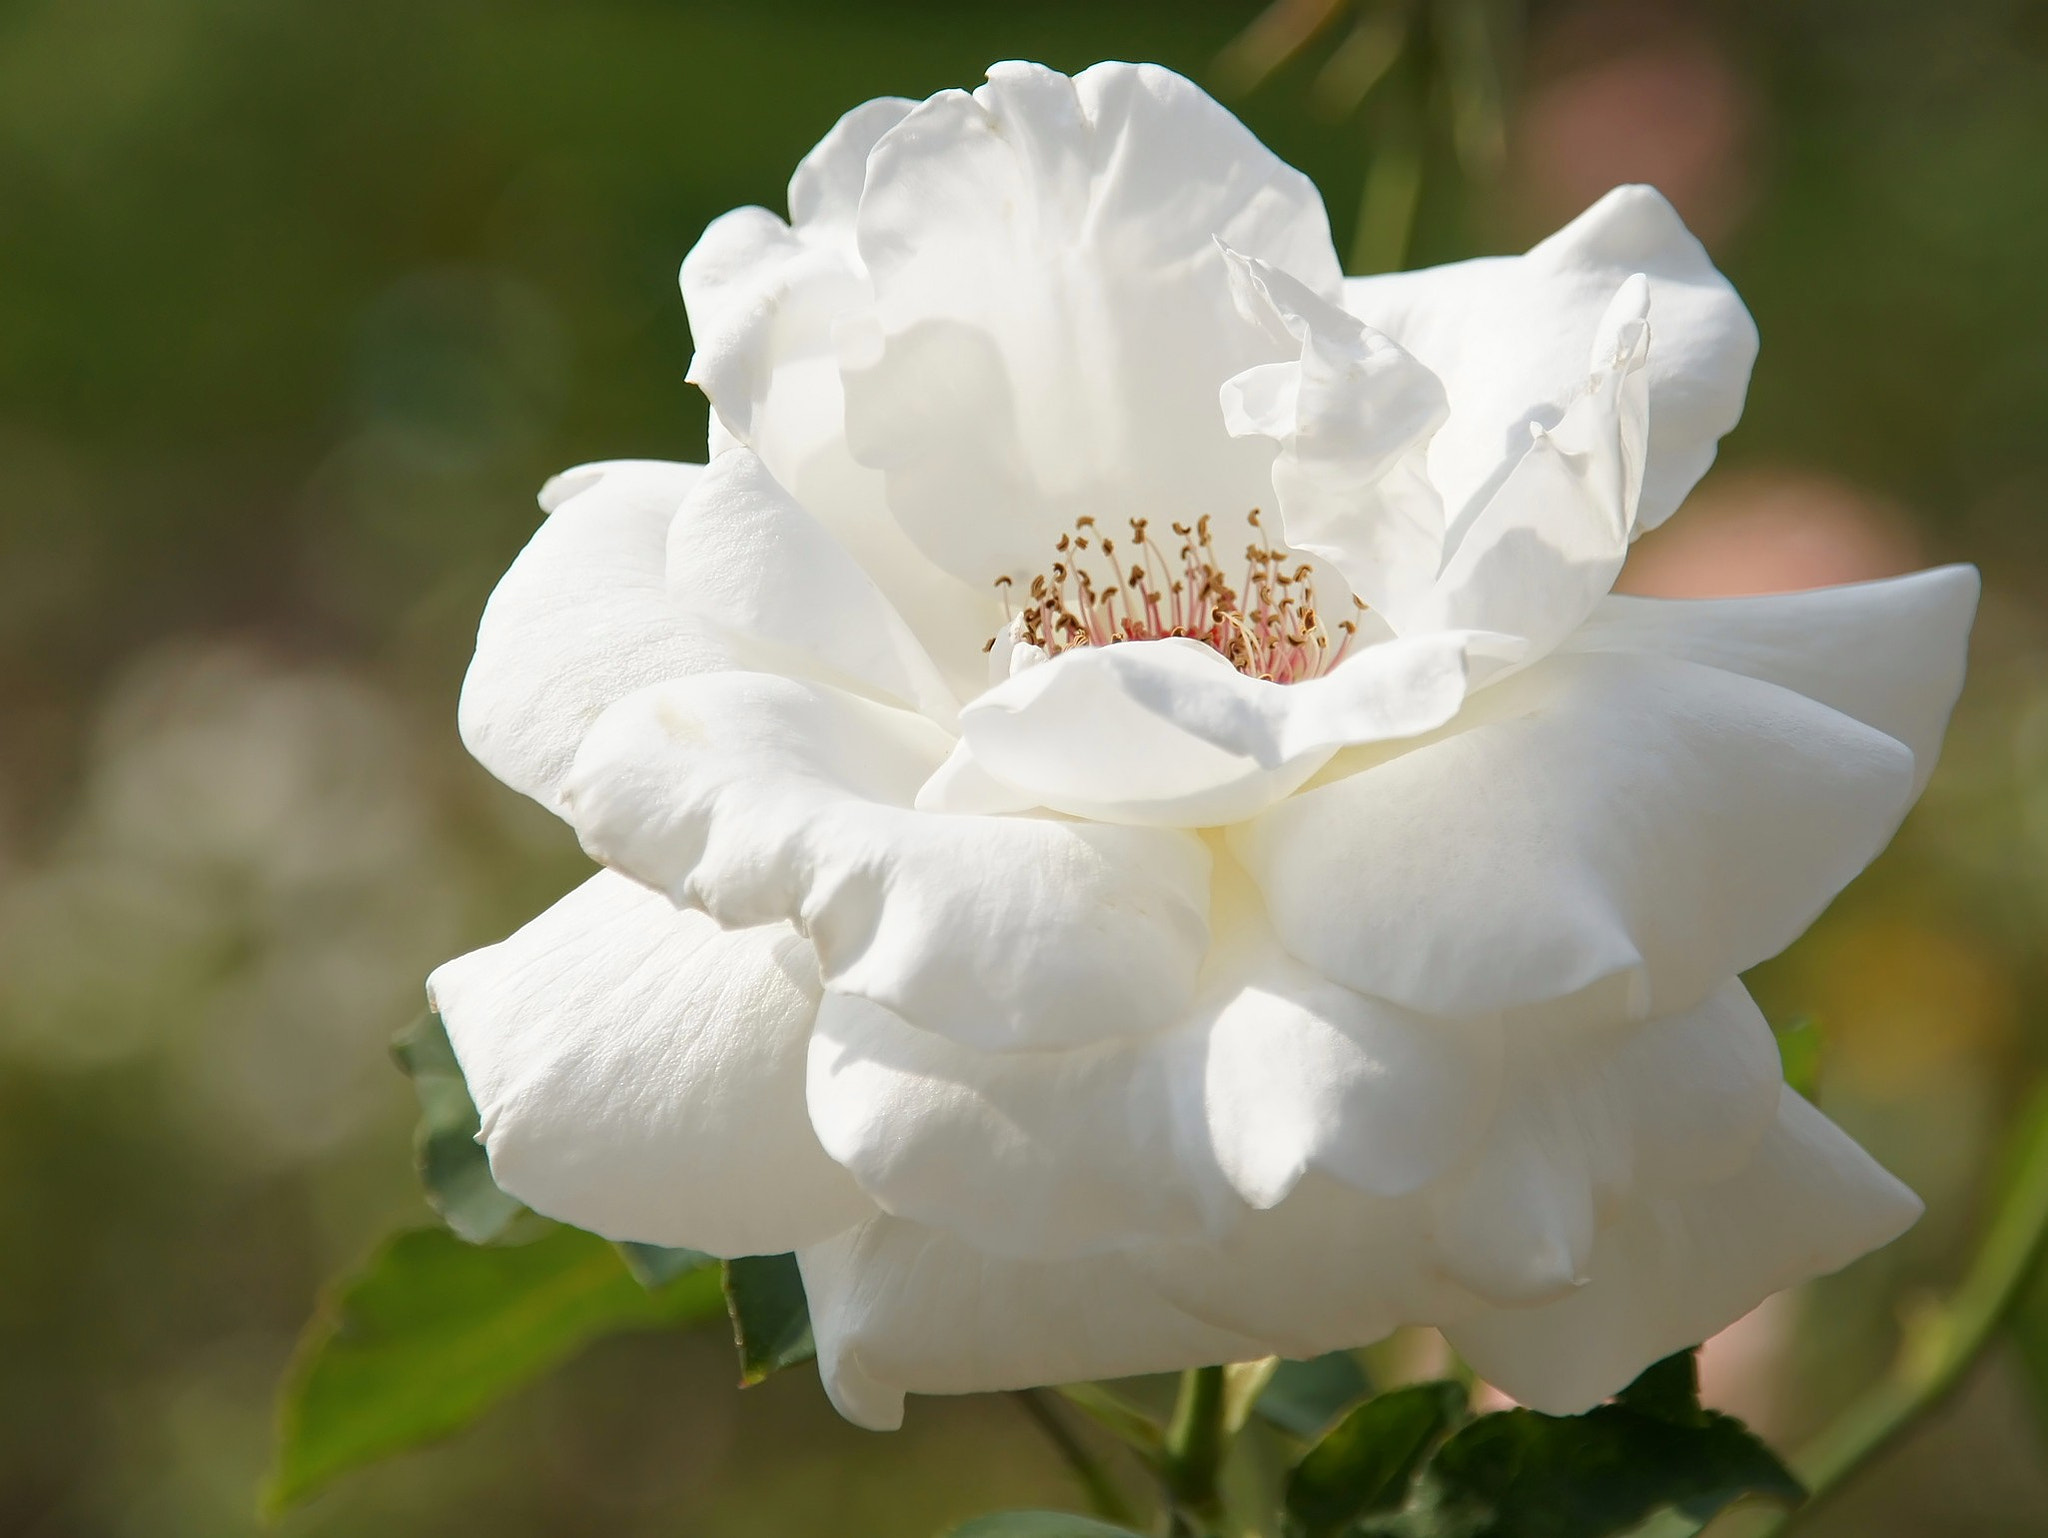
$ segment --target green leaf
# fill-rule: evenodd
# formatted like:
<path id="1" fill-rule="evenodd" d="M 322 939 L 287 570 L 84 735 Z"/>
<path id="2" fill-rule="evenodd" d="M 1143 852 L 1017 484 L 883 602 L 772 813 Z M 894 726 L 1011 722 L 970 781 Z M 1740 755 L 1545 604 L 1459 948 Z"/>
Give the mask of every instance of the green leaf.
<path id="1" fill-rule="evenodd" d="M 1775 1031 L 1785 1081 L 1795 1092 L 1810 1100 L 1816 1097 L 1823 1067 L 1824 1041 L 1818 1021 L 1810 1016 L 1800 1016 Z"/>
<path id="2" fill-rule="evenodd" d="M 1454 1381 L 1421 1383 L 1382 1394 L 1353 1409 L 1306 1456 L 1289 1477 L 1284 1501 L 1290 1532 L 1311 1538 L 1342 1533 L 1364 1518 L 1400 1510 L 1416 1474 L 1430 1453 L 1466 1414 L 1467 1390 Z"/>
<path id="3" fill-rule="evenodd" d="M 1252 1408 L 1256 1415 L 1304 1440 L 1315 1440 L 1343 1410 L 1371 1393 L 1371 1382 L 1357 1359 L 1350 1352 L 1338 1351 L 1305 1361 L 1282 1360 Z"/>
<path id="4" fill-rule="evenodd" d="M 617 1242 L 616 1247 L 627 1269 L 644 1288 L 656 1290 L 690 1272 L 715 1264 L 715 1258 L 698 1251 L 633 1242 Z"/>
<path id="5" fill-rule="evenodd" d="M 475 1247 L 438 1228 L 401 1232 L 376 1253 L 362 1272 L 327 1292 L 303 1335 L 281 1396 L 279 1448 L 264 1502 L 273 1513 L 303 1498 L 340 1473 L 459 1429 L 506 1395 L 551 1370 L 591 1339 L 613 1332 L 716 1318 L 721 1306 L 717 1272 L 706 1267 L 651 1293 L 634 1280 L 611 1244 L 579 1230 L 551 1224 L 537 1239 L 521 1245 Z"/>
<path id="6" fill-rule="evenodd" d="M 1657 1513 L 1672 1509 L 1701 1524 L 1740 1498 L 1758 1496 L 1796 1504 L 1805 1495 L 1798 1482 L 1768 1448 L 1735 1419 L 1685 1404 L 1690 1367 L 1683 1358 L 1668 1358 L 1651 1369 L 1617 1401 L 1576 1417 L 1551 1417 L 1523 1409 L 1487 1415 L 1465 1426 L 1441 1447 L 1418 1482 L 1408 1512 L 1369 1531 L 1402 1538 L 1597 1538 L 1629 1532 Z"/>
<path id="7" fill-rule="evenodd" d="M 2048 1266 L 2044 1266 L 2034 1276 L 2018 1299 L 2011 1318 L 2010 1333 L 2023 1373 L 2029 1384 L 2041 1424 L 2048 1425 Z"/>
<path id="8" fill-rule="evenodd" d="M 423 1114 L 415 1135 L 416 1167 L 428 1202 L 457 1235 L 476 1245 L 503 1238 L 526 1208 L 493 1181 L 486 1152 L 477 1140 L 481 1121 L 440 1018 L 428 1011 L 395 1038 L 391 1051 L 412 1082 Z"/>
<path id="9" fill-rule="evenodd" d="M 779 1370 L 812 1359 L 815 1349 L 804 1289 L 794 1254 L 736 1258 L 724 1263 L 723 1280 L 725 1298 L 740 1358 L 742 1386 L 754 1386 Z"/>
<path id="10" fill-rule="evenodd" d="M 950 1530 L 948 1538 L 1140 1538 L 1132 1530 L 1083 1516 L 1050 1511 L 1018 1511 L 989 1514 L 972 1519 Z"/>
<path id="11" fill-rule="evenodd" d="M 1697 1364 L 1697 1346 L 1662 1359 L 1646 1369 L 1615 1397 L 1618 1403 L 1637 1413 L 1681 1426 L 1698 1426 L 1705 1424 L 1707 1413 L 1700 1403 Z"/>

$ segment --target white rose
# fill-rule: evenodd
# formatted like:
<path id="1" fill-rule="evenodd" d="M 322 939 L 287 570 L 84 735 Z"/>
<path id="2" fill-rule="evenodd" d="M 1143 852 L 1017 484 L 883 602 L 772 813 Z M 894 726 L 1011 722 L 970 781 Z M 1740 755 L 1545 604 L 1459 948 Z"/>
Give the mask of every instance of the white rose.
<path id="1" fill-rule="evenodd" d="M 605 870 L 507 941 L 443 966 L 430 983 L 477 1100 L 497 1180 L 540 1211 L 618 1239 L 800 1257 L 828 1392 L 854 1421 L 895 1426 L 905 1392 L 959 1393 L 1356 1346 L 1410 1321 L 1439 1325 L 1488 1380 L 1541 1409 L 1578 1411 L 1780 1290 L 1889 1241 L 1917 1216 L 1918 1201 L 1781 1080 L 1771 1036 L 1736 975 L 1786 946 L 1885 844 L 1928 776 L 1959 684 L 1978 582 L 1967 567 L 1788 597 L 1664 603 L 1608 595 L 1632 537 L 1672 514 L 1738 416 L 1756 341 L 1745 309 L 1658 193 L 1623 187 L 1524 256 L 1345 280 L 1316 190 L 1189 82 L 1156 67 L 1104 64 L 1074 77 L 1006 63 L 976 92 L 872 102 L 847 115 L 796 171 L 788 222 L 755 207 L 718 219 L 683 266 L 699 382 L 715 405 L 710 466 L 625 462 L 568 471 L 542 493 L 550 516 L 490 600 L 461 705 L 465 741 L 492 772 L 564 815 Z"/>

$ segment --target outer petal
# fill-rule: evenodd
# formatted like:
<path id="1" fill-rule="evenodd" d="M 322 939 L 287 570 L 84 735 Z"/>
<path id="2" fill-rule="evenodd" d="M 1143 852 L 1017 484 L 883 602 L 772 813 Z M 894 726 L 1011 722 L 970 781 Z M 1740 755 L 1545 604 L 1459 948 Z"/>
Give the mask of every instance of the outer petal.
<path id="1" fill-rule="evenodd" d="M 1744 1166 L 1771 1123 L 1778 1104 L 1782 1068 L 1770 1031 L 1740 983 L 1732 980 L 1693 1010 L 1638 1026 L 1590 1028 L 1573 1019 L 1585 1008 L 1577 1002 L 1509 1015 L 1503 1027 L 1509 1050 L 1501 1108 L 1473 1162 L 1430 1192 L 1433 1232 L 1445 1267 L 1465 1288 L 1498 1304 L 1546 1301 L 1582 1283 L 1594 1262 L 1596 1232 L 1628 1199 L 1728 1178 Z"/>
<path id="2" fill-rule="evenodd" d="M 805 1114 L 801 1074 L 819 989 L 810 949 L 785 925 L 729 932 L 616 875 L 600 873 L 507 940 L 442 965 L 428 983 L 477 1102 L 494 1176 L 502 1187 L 543 1213 L 617 1239 L 690 1247 L 722 1255 L 781 1252 L 837 1232 L 874 1211 L 853 1180 L 819 1145 Z"/>
<path id="3" fill-rule="evenodd" d="M 1649 1363 L 1712 1335 L 1777 1291 L 1834 1270 L 1894 1238 L 1917 1218 L 1922 1204 L 1816 1110 L 1788 1089 L 1783 1091 L 1775 1124 L 1742 1171 L 1717 1183 L 1639 1204 L 1600 1238 L 1586 1285 L 1543 1307 L 1495 1312 L 1465 1320 L 1446 1331 L 1455 1346 L 1484 1377 L 1518 1400 L 1549 1413 L 1577 1413 L 1619 1390 Z"/>
<path id="4" fill-rule="evenodd" d="M 896 1425 L 903 1392 L 961 1393 L 1169 1369 L 1276 1353 L 1299 1357 L 1369 1342 L 1405 1322 L 1451 1325 L 1489 1315 L 1487 1303 L 1447 1261 L 1439 1231 L 1459 1174 L 1402 1195 L 1368 1194 L 1317 1168 L 1308 1171 L 1271 1210 L 1250 1212 L 1221 1233 L 1140 1243 L 1126 1250 L 1051 1262 L 1004 1258 L 979 1250 L 957 1235 L 888 1217 L 801 1253 L 828 1388 L 844 1412 L 868 1425 Z M 1687 1191 L 1755 1166 L 1751 1151 L 1767 1147 L 1777 1095 L 1774 1048 L 1738 988 L 1690 1018 L 1636 1031 L 1599 1030 L 1567 1041 L 1573 1025 L 1563 1014 L 1509 1022 L 1576 1056 L 1588 1082 L 1570 1087 L 1530 1077 L 1487 1140 L 1483 1159 L 1551 1158 L 1555 1176 L 1593 1186 L 1605 1222 L 1664 1186 Z M 1268 1056 L 1281 1059 L 1302 1045 L 1282 1014 Z M 1524 1228 L 1506 1227 L 1494 1237 L 1503 1253 L 1524 1240 Z M 1571 1117 L 1586 1118 L 1575 1149 Z"/>
<path id="5" fill-rule="evenodd" d="M 1744 1167 L 1772 1122 L 1780 1084 L 1776 1045 L 1739 984 L 1730 983 L 1699 1009 L 1642 1027 L 1587 1026 L 1584 1002 L 1508 1014 L 1496 1035 L 1476 1022 L 1432 1048 L 1441 1063 L 1462 1048 L 1461 1083 L 1424 1073 L 1388 1080 L 1375 1104 L 1353 1103 L 1349 1136 L 1363 1141 L 1386 1135 L 1371 1122 L 1390 1115 L 1420 1122 L 1447 1110 L 1469 1122 L 1466 1136 L 1438 1144 L 1455 1159 L 1407 1167 L 1430 1178 L 1428 1185 L 1369 1183 L 1325 1156 L 1270 1210 L 1256 1213 L 1213 1242 L 1147 1245 L 1136 1256 L 1163 1291 L 1186 1310 L 1292 1357 L 1363 1344 L 1404 1323 L 1450 1324 L 1509 1298 L 1519 1302 L 1556 1297 L 1591 1267 L 1596 1231 L 1635 1201 L 1721 1179 Z M 1271 1037 L 1261 1070 L 1249 1034 L 1232 1061 L 1211 1057 L 1212 1120 L 1219 1083 L 1239 1097 L 1257 1091 L 1239 1076 L 1285 1080 L 1298 1060 L 1304 1083 L 1314 1078 L 1314 1058 L 1294 1032 Z M 1507 1059 L 1489 1064 L 1475 1050 L 1505 1038 Z M 1285 1118 L 1275 1115 L 1259 1132 L 1286 1143 Z M 1450 1023 L 1406 1018 L 1441 1032 Z M 1404 1094 L 1423 1103 L 1400 1108 Z"/>
<path id="6" fill-rule="evenodd" d="M 963 738 L 978 768 L 1044 806 L 1096 820 L 1184 827 L 1218 825 L 1252 815 L 1297 789 L 1341 746 L 1421 735 L 1455 716 L 1465 696 L 1465 635 L 1450 633 L 1370 644 L 1320 678 L 1287 685 L 1246 677 L 1211 647 L 1190 639 L 1127 642 L 1072 650 L 1012 676 L 973 701 L 960 716 Z"/>
<path id="7" fill-rule="evenodd" d="M 975 586 L 1040 571 L 1058 535 L 1084 513 L 1120 528 L 1128 517 L 1189 521 L 1206 512 L 1234 521 L 1267 499 L 1269 451 L 1230 440 L 1214 406 L 1219 382 L 1270 355 L 1270 342 L 1235 313 L 1216 240 L 1278 264 L 1332 298 L 1340 280 L 1320 198 L 1309 181 L 1273 157 L 1227 112 L 1185 79 L 1152 65 L 1102 64 L 1071 80 L 1036 65 L 1001 64 L 976 93 L 943 92 L 909 114 L 874 147 L 858 218 L 859 249 L 875 289 L 873 313 L 839 327 L 849 440 L 857 459 L 884 472 L 895 518 L 937 563 Z"/>
<path id="8" fill-rule="evenodd" d="M 1143 1039 L 1119 1039 L 1068 1051 L 988 1054 L 916 1028 L 866 1000 L 827 993 L 810 1054 L 809 1105 L 819 1137 L 885 1210 L 904 1218 L 947 1228 L 984 1253 L 1036 1260 L 1064 1259 L 1123 1245 L 1148 1236 L 1183 1236 L 1219 1226 L 1236 1203 L 1208 1150 L 1202 1091 L 1203 1031 L 1191 1025 Z"/>
<path id="9" fill-rule="evenodd" d="M 1887 842 L 1912 795 L 1912 755 L 1894 739 L 1778 686 L 1674 659 L 1587 653 L 1557 657 L 1479 693 L 1447 732 L 1289 800 L 1229 832 L 1231 846 L 1266 895 L 1281 942 L 1311 966 L 1346 985 L 1426 1012 L 1465 1016 L 1572 994 L 1608 978 L 1627 979 L 1638 1018 L 1690 1008 L 1722 981 L 1786 946 Z"/>
<path id="10" fill-rule="evenodd" d="M 737 448 L 718 457 L 697 480 L 668 531 L 667 559 L 670 594 L 678 608 L 710 621 L 753 666 L 811 673 L 880 693 L 950 725 L 958 706 L 914 636 L 852 556 L 776 482 L 753 452 Z"/>
<path id="11" fill-rule="evenodd" d="M 1402 633 L 1451 628 L 1497 631 L 1523 639 L 1525 657 L 1542 656 L 1573 632 L 1610 588 L 1624 563 L 1639 501 L 1646 442 L 1644 364 L 1650 348 L 1647 283 L 1638 275 L 1619 287 L 1603 315 L 1586 384 L 1552 430 L 1532 427 L 1530 441 L 1492 493 L 1452 535 L 1443 571 L 1428 591 L 1403 596 L 1386 617 Z"/>
<path id="12" fill-rule="evenodd" d="M 789 186 L 791 225 L 759 206 L 736 209 L 715 221 L 685 259 L 680 281 L 696 349 L 688 377 L 709 395 L 729 431 L 749 443 L 792 403 L 774 400 L 779 384 L 801 387 L 800 380 L 777 381 L 778 372 L 808 360 L 831 363 L 831 323 L 846 309 L 864 302 L 869 291 L 854 246 L 854 219 L 873 144 L 916 105 L 908 100 L 879 97 L 845 114 L 799 166 Z M 814 430 L 831 431 L 837 422 L 819 422 Z"/>
<path id="13" fill-rule="evenodd" d="M 868 160 L 876 144 L 919 104 L 909 98 L 884 97 L 872 99 L 844 114 L 821 142 L 801 160 L 787 188 L 791 222 L 815 243 L 832 245 L 849 252 L 854 249 L 856 220 L 868 169 Z"/>
<path id="14" fill-rule="evenodd" d="M 968 1393 L 1136 1374 L 1266 1355 L 1262 1344 L 1205 1322 L 1168 1302 L 1153 1282 L 1120 1253 L 1047 1264 L 985 1255 L 944 1231 L 885 1217 L 798 1252 L 826 1391 L 842 1415 L 874 1430 L 900 1426 L 904 1393 Z"/>
<path id="15" fill-rule="evenodd" d="M 1214 917 L 1221 939 L 1188 1017 L 1160 1034 L 1053 1052 L 986 1054 L 910 1026 L 866 1001 L 826 994 L 812 1048 L 808 1089 L 813 1119 L 826 1146 L 891 1214 L 949 1229 L 982 1252 L 1048 1261 L 1141 1242 L 1220 1237 L 1254 1207 L 1278 1205 L 1312 1169 L 1377 1195 L 1406 1195 L 1459 1164 L 1487 1125 L 1499 1086 L 1501 1051 L 1496 1023 L 1427 1020 L 1319 979 L 1273 943 L 1247 882 L 1226 877 Z"/>
<path id="16" fill-rule="evenodd" d="M 1304 1178 L 1317 1171 L 1360 1193 L 1400 1198 L 1419 1190 L 1467 1158 L 1493 1117 L 1502 1081 L 1502 1034 L 1495 1019 L 1464 1021 L 1421 1016 L 1332 983 L 1286 955 L 1274 939 L 1248 883 L 1238 876 L 1220 881 L 1216 924 L 1224 936 L 1196 1014 L 1206 1028 L 1205 1097 L 1213 1155 L 1245 1201 L 1262 1210 L 1287 1202 Z"/>
<path id="17" fill-rule="evenodd" d="M 1288 543 L 1329 560 L 1364 602 L 1384 613 L 1433 584 L 1440 569 L 1445 533 L 1444 506 L 1426 472 L 1428 445 L 1450 410 L 1440 381 L 1399 345 L 1324 299 L 1284 272 L 1231 251 L 1231 271 L 1239 307 L 1294 357 L 1249 369 L 1224 383 L 1220 400 L 1231 435 L 1268 437 L 1279 447 L 1271 472 Z"/>
<path id="18" fill-rule="evenodd" d="M 1261 1353 L 1300 1359 L 1371 1343 L 1407 1323 L 1437 1323 L 1466 1316 L 1485 1306 L 1440 1265 L 1429 1227 L 1428 1204 L 1419 1196 L 1391 1199 L 1358 1191 L 1318 1171 L 1311 1171 L 1278 1207 L 1255 1213 L 1215 1243 L 1153 1244 L 1132 1253 L 1134 1263 L 1168 1303 L 1213 1326 L 1260 1342 Z"/>
<path id="19" fill-rule="evenodd" d="M 586 729 L 608 705 L 648 683 L 733 665 L 725 647 L 702 623 L 677 611 L 668 599 L 664 582 L 665 544 L 670 522 L 701 467 L 653 462 L 617 462 L 583 467 L 552 479 L 541 496 L 550 516 L 506 573 L 486 606 L 459 707 L 460 731 L 471 753 L 501 780 L 555 810 L 559 787 Z"/>
<path id="20" fill-rule="evenodd" d="M 1893 579 L 1797 593 L 1709 600 L 1668 600 L 1609 596 L 1569 644 L 1571 650 L 1643 652 L 1686 659 L 1781 685 L 1872 726 L 1907 745 L 1915 759 L 1915 795 L 1933 772 L 1948 719 L 1962 685 L 1969 633 L 1982 583 L 1974 567 L 1953 565 Z"/>
<path id="21" fill-rule="evenodd" d="M 1208 853 L 1187 833 L 1005 817 L 951 816 L 910 811 L 911 798 L 950 749 L 951 737 L 922 718 L 815 683 L 736 672 L 651 689 L 615 705 L 584 744 L 566 787 L 578 833 L 594 856 L 733 927 L 789 919 L 813 941 L 828 985 L 872 1000 L 918 1026 L 993 1050 L 1029 1050 L 1153 1032 L 1181 1017 L 1206 943 Z"/>
<path id="22" fill-rule="evenodd" d="M 1491 258 L 1347 282 L 1344 307 L 1398 342 L 1443 380 L 1452 417 L 1430 447 L 1429 470 L 1456 527 L 1479 504 L 1533 420 L 1548 426 L 1563 408 L 1561 388 L 1577 377 L 1609 299 L 1622 281 L 1638 271 L 1648 277 L 1657 343 L 1649 364 L 1650 436 L 1638 530 L 1652 528 L 1668 517 L 1713 460 L 1718 440 L 1738 419 L 1757 347 L 1756 329 L 1744 306 L 1664 198 L 1648 186 L 1616 188 L 1570 224 L 1521 257 Z"/>
<path id="23" fill-rule="evenodd" d="M 985 582 L 971 588 L 938 569 L 911 543 L 888 515 L 879 474 L 856 464 L 847 452 L 834 327 L 845 314 L 868 304 L 872 293 L 854 245 L 853 223 L 872 145 L 915 104 L 881 98 L 848 113 L 799 167 L 790 185 L 791 226 L 761 208 L 739 209 L 713 222 L 683 264 L 682 289 L 697 347 L 689 377 L 711 397 L 713 447 L 734 441 L 752 449 L 802 505 L 821 521 L 867 571 L 957 687 L 974 682 L 980 645 L 1001 622 L 1001 608 Z"/>

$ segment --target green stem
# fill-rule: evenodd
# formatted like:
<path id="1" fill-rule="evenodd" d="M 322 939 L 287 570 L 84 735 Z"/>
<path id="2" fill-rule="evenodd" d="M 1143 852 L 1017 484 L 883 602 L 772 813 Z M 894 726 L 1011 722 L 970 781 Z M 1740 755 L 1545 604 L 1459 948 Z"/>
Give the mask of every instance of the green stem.
<path id="1" fill-rule="evenodd" d="M 1223 1515 L 1219 1480 L 1229 1438 L 1225 1423 L 1227 1399 L 1225 1369 L 1218 1366 L 1193 1369 L 1184 1372 L 1179 1395 L 1167 1433 L 1161 1471 L 1170 1509 L 1169 1533 L 1175 1538 L 1211 1538 L 1220 1532 Z"/>
<path id="2" fill-rule="evenodd" d="M 1058 1452 L 1083 1489 L 1095 1513 L 1111 1522 L 1131 1527 L 1137 1516 L 1103 1463 L 1084 1444 L 1058 1412 L 1049 1394 L 1041 1389 L 1014 1390 L 1012 1397 Z"/>
<path id="3" fill-rule="evenodd" d="M 1059 1386 L 1056 1391 L 1079 1411 L 1131 1448 L 1149 1468 L 1156 1469 L 1163 1454 L 1164 1440 L 1162 1429 L 1151 1416 L 1098 1384 L 1079 1383 Z"/>
<path id="4" fill-rule="evenodd" d="M 2009 1316 L 2048 1249 L 2048 1092 L 2042 1094 L 2022 1122 L 2020 1158 L 2005 1198 L 1970 1271 L 1950 1301 L 1912 1320 L 1892 1371 L 1795 1459 L 1795 1469 L 1811 1493 L 1806 1504 L 1769 1522 L 1757 1537 L 1780 1534 L 1802 1523 L 1912 1427 L 1952 1396 Z"/>

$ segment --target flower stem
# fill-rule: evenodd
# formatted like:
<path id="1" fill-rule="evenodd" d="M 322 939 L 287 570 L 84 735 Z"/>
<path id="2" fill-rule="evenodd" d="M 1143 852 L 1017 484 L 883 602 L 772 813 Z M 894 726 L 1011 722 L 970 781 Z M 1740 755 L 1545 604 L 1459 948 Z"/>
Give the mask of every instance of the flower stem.
<path id="1" fill-rule="evenodd" d="M 1811 1493 L 1807 1503 L 1774 1519 L 1756 1537 L 1783 1533 L 1804 1522 L 1906 1432 L 1955 1393 L 1973 1364 L 1998 1334 L 2048 1250 L 2048 1090 L 2042 1090 L 2021 1122 L 2013 1177 L 1974 1264 L 1951 1299 L 1912 1319 L 1892 1371 L 1796 1458 L 1794 1467 Z"/>
<path id="2" fill-rule="evenodd" d="M 1012 1397 L 1052 1444 L 1085 1492 L 1092 1509 L 1106 1520 L 1127 1526 L 1134 1524 L 1136 1515 L 1104 1463 L 1089 1450 L 1063 1418 L 1045 1389 L 1014 1390 Z"/>
<path id="3" fill-rule="evenodd" d="M 1152 1417 L 1099 1384 L 1079 1383 L 1058 1386 L 1056 1392 L 1082 1413 L 1131 1448 L 1148 1468 L 1156 1470 L 1163 1452 L 1164 1440 L 1162 1428 Z"/>
<path id="4" fill-rule="evenodd" d="M 1220 1491 L 1220 1473 L 1230 1437 L 1226 1425 L 1226 1378 L 1223 1366 L 1190 1369 L 1183 1374 L 1179 1395 L 1168 1429 L 1162 1463 L 1162 1474 L 1170 1509 L 1169 1533 L 1174 1538 L 1212 1538 L 1220 1532 L 1223 1513 Z"/>

